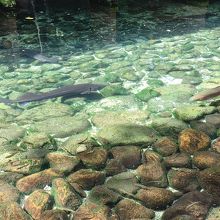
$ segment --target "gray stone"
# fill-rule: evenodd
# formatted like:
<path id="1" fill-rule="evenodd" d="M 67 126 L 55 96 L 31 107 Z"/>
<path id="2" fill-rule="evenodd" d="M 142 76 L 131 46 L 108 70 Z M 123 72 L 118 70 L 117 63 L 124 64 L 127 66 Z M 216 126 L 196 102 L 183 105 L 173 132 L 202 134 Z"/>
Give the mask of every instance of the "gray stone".
<path id="1" fill-rule="evenodd" d="M 90 125 L 87 119 L 87 116 L 83 115 L 76 115 L 72 117 L 70 116 L 65 116 L 61 117 L 49 118 L 43 121 L 37 122 L 36 122 L 30 127 L 35 130 L 46 133 L 55 137 L 64 138 L 84 131 L 90 127 Z"/>
<path id="2" fill-rule="evenodd" d="M 136 145 L 147 146 L 157 140 L 157 133 L 151 128 L 146 126 L 134 125 L 130 124 L 132 125 L 127 124 L 129 125 L 113 125 L 104 127 L 100 130 L 99 130 L 95 136 L 96 139 L 105 146 L 127 145 Z"/>

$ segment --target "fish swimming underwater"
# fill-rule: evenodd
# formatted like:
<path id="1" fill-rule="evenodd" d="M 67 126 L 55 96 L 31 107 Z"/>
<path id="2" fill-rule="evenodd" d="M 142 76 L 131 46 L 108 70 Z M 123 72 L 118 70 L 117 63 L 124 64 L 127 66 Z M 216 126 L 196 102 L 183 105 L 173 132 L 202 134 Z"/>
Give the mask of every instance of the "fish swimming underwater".
<path id="1" fill-rule="evenodd" d="M 57 57 L 48 57 L 43 54 L 33 50 L 26 49 L 22 49 L 21 52 L 21 56 L 31 58 L 37 60 L 41 62 L 48 63 L 55 63 L 59 61 L 59 58 Z"/>
<path id="2" fill-rule="evenodd" d="M 10 100 L 5 98 L 0 98 L 0 102 L 10 105 L 11 104 L 16 104 L 16 103 L 20 104 L 35 101 L 39 101 L 54 98 L 61 97 L 65 99 L 84 96 L 92 94 L 98 94 L 98 91 L 107 86 L 103 84 L 93 84 L 87 83 L 85 84 L 78 84 L 65 86 L 52 90 L 48 92 L 40 93 L 27 93 L 18 98 L 14 100 Z"/>
<path id="3" fill-rule="evenodd" d="M 195 95 L 191 98 L 192 100 L 197 101 L 206 100 L 220 95 L 220 86 L 214 88 L 204 91 L 203 91 Z"/>

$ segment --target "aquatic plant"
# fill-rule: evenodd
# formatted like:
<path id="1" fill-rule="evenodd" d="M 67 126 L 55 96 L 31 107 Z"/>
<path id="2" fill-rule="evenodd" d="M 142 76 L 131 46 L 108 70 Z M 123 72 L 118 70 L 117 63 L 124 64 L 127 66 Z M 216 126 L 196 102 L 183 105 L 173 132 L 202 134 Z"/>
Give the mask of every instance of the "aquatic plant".
<path id="1" fill-rule="evenodd" d="M 0 6 L 1 4 L 6 7 L 11 7 L 15 5 L 15 0 L 0 0 Z"/>

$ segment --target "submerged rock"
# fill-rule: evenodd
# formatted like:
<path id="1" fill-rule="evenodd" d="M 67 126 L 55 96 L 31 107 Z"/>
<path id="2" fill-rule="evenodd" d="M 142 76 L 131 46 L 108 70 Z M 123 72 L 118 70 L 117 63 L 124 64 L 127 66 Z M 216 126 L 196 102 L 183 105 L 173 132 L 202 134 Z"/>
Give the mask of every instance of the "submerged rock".
<path id="1" fill-rule="evenodd" d="M 2 180 L 0 180 L 0 199 L 1 203 L 8 202 L 18 202 L 19 200 L 20 194 L 17 188 Z"/>
<path id="2" fill-rule="evenodd" d="M 22 140 L 20 144 L 19 148 L 21 148 L 25 150 L 34 149 L 44 149 L 50 151 L 54 151 L 57 149 L 57 145 L 55 140 L 50 136 L 49 137 L 46 133 L 42 133 L 34 132 L 25 136 Z"/>
<path id="3" fill-rule="evenodd" d="M 185 123 L 177 119 L 171 118 L 156 118 L 152 120 L 152 124 L 151 124 L 154 129 L 158 131 L 161 135 L 170 137 L 177 138 L 180 132 L 188 127 L 189 126 Z"/>
<path id="4" fill-rule="evenodd" d="M 70 107 L 67 105 L 59 103 L 53 102 L 47 102 L 43 104 L 30 109 L 24 110 L 19 116 L 15 117 L 19 124 L 28 124 L 29 122 L 46 120 L 49 118 L 60 117 L 68 115 L 71 115 L 71 107 Z"/>
<path id="5" fill-rule="evenodd" d="M 142 101 L 145 101 L 146 102 L 152 98 L 154 98 L 160 96 L 160 93 L 151 88 L 146 88 L 142 90 L 135 95 L 136 97 Z"/>
<path id="6" fill-rule="evenodd" d="M 113 147 L 110 151 L 111 155 L 112 153 L 113 158 L 121 162 L 122 165 L 127 168 L 133 169 L 137 167 L 141 162 L 141 151 L 140 147 L 134 146 L 119 146 L 117 147 Z"/>
<path id="7" fill-rule="evenodd" d="M 64 138 L 84 131 L 90 127 L 90 125 L 87 119 L 87 116 L 83 115 L 76 115 L 72 117 L 70 116 L 65 116 L 61 117 L 49 118 L 43 121 L 36 122 L 30 127 L 35 130 L 46 133 L 55 137 L 60 138 Z"/>
<path id="8" fill-rule="evenodd" d="M 177 170 L 173 169 L 169 170 L 167 176 L 170 187 L 171 187 L 178 190 L 186 192 L 191 191 L 193 191 L 199 189 L 199 184 L 197 178 L 198 171 L 196 170 L 184 168 L 182 168 Z"/>
<path id="9" fill-rule="evenodd" d="M 103 167 L 104 166 L 107 159 L 107 150 L 103 148 L 99 147 L 95 147 L 95 148 L 88 150 L 82 151 L 84 152 L 79 152 L 77 155 L 82 162 L 86 167 L 99 168 Z"/>
<path id="10" fill-rule="evenodd" d="M 110 210 L 107 206 L 94 203 L 90 202 L 84 202 L 74 214 L 73 218 L 75 219 L 73 220 L 91 219 L 97 219 L 107 220 L 109 218 Z"/>
<path id="11" fill-rule="evenodd" d="M 70 153 L 70 154 L 75 156 L 79 153 L 88 150 L 92 149 L 94 146 L 98 146 L 98 144 L 91 138 L 90 134 L 86 133 L 81 133 L 79 134 L 73 135 L 68 138 L 60 147 L 59 149 L 65 151 L 66 153 Z"/>
<path id="12" fill-rule="evenodd" d="M 43 212 L 41 216 L 41 220 L 68 220 L 69 218 L 66 212 L 62 210 L 54 209 L 52 210 L 47 210 Z"/>
<path id="13" fill-rule="evenodd" d="M 169 190 L 161 188 L 153 187 L 147 187 L 142 189 L 141 189 L 137 192 L 136 197 L 138 199 L 148 208 L 155 209 L 159 210 L 164 209 L 169 205 L 175 200 L 175 194 Z"/>
<path id="14" fill-rule="evenodd" d="M 206 216 L 212 203 L 211 197 L 207 193 L 203 192 L 194 191 L 188 193 L 184 195 L 179 199 L 170 207 L 166 209 L 162 216 L 162 220 L 166 220 L 177 219 L 182 216 L 188 216 L 190 220 L 193 219 L 205 219 Z"/>
<path id="15" fill-rule="evenodd" d="M 105 185 L 109 188 L 122 194 L 128 195 L 130 196 L 135 193 L 139 189 L 138 184 L 137 186 L 138 181 L 136 177 L 133 173 L 128 172 L 124 172 L 113 176 L 106 181 Z"/>
<path id="16" fill-rule="evenodd" d="M 202 152 L 197 152 L 195 153 L 192 161 L 194 165 L 195 166 L 199 168 L 200 169 L 204 169 L 217 165 L 219 162 L 220 164 L 220 153 L 209 151 L 200 151 Z"/>
<path id="17" fill-rule="evenodd" d="M 171 155 L 164 158 L 164 165 L 168 168 L 173 167 L 178 168 L 187 167 L 191 167 L 191 158 L 189 154 L 185 153 L 178 153 Z"/>
<path id="18" fill-rule="evenodd" d="M 25 132 L 25 129 L 16 125 L 12 124 L 8 124 L 0 122 L 0 142 L 1 146 L 2 146 L 10 142 L 16 141 L 20 138 L 24 136 Z"/>
<path id="19" fill-rule="evenodd" d="M 43 190 L 37 190 L 30 194 L 30 195 L 25 201 L 24 205 L 24 209 L 31 215 L 33 219 L 41 219 L 41 216 L 44 211 L 52 208 L 52 202 L 51 198 L 49 194 Z"/>
<path id="20" fill-rule="evenodd" d="M 198 179 L 201 187 L 207 191 L 207 192 L 211 194 L 213 198 L 215 203 L 219 205 L 220 203 L 220 165 L 216 165 L 216 166 L 211 167 L 199 172 Z"/>
<path id="21" fill-rule="evenodd" d="M 77 210 L 80 205 L 81 205 L 82 201 L 81 197 L 79 195 L 74 189 L 68 182 L 61 178 L 57 178 L 52 181 L 52 194 L 54 197 L 55 203 L 57 207 L 62 209 L 73 210 L 73 211 Z"/>
<path id="22" fill-rule="evenodd" d="M 127 124 L 129 125 L 113 125 L 104 127 L 100 130 L 97 133 L 96 137 L 98 141 L 104 145 L 110 146 L 125 145 L 136 145 L 147 146 L 153 143 L 157 138 L 157 134 L 153 129 L 146 126 L 132 125 Z"/>
<path id="23" fill-rule="evenodd" d="M 109 85 L 102 89 L 100 92 L 102 96 L 107 97 L 117 95 L 127 95 L 129 92 L 124 88 L 120 85 L 116 85 L 112 84 L 114 85 Z"/>
<path id="24" fill-rule="evenodd" d="M 140 165 L 137 169 L 136 172 L 137 172 L 137 176 L 140 178 L 140 182 L 144 185 L 149 186 L 166 187 L 167 185 L 166 171 L 165 170 L 161 163 L 157 161 L 150 161 L 145 164 Z"/>
<path id="25" fill-rule="evenodd" d="M 197 151 L 206 149 L 210 146 L 211 142 L 210 138 L 203 132 L 198 131 L 189 128 L 182 131 L 179 136 L 179 145 L 180 151 L 185 152 L 192 154 Z"/>
<path id="26" fill-rule="evenodd" d="M 46 161 L 42 157 L 37 154 L 37 155 L 30 154 L 30 152 L 26 152 L 15 150 L 9 150 L 11 151 L 2 152 L 0 156 L 0 166 L 3 171 L 19 173 L 27 174 L 31 174 L 37 172 L 38 172 L 41 170 L 43 163 L 44 165 Z M 45 151 L 43 155 L 44 157 L 45 153 Z"/>
<path id="27" fill-rule="evenodd" d="M 117 110 L 118 111 L 104 111 L 95 113 L 91 120 L 93 124 L 97 127 L 104 127 L 116 125 L 138 125 L 140 124 L 144 125 L 149 116 L 149 112 L 145 111 L 137 110 L 133 110 L 129 111 L 125 110 L 121 111 Z"/>
<path id="28" fill-rule="evenodd" d="M 44 188 L 46 185 L 51 184 L 53 179 L 61 176 L 61 174 L 51 169 L 47 169 L 42 171 L 22 178 L 17 181 L 16 186 L 19 190 L 20 192 L 27 193 L 34 191 L 35 189 Z"/>
<path id="29" fill-rule="evenodd" d="M 56 151 L 58 152 L 52 152 L 48 154 L 47 153 L 47 158 L 49 162 L 51 168 L 56 171 L 60 172 L 65 173 L 71 172 L 80 162 L 80 159 L 78 157 L 74 156 L 71 155 L 64 152 Z"/>
<path id="30" fill-rule="evenodd" d="M 111 159 L 107 161 L 105 169 L 106 175 L 109 176 L 118 174 L 122 172 L 125 172 L 126 170 L 125 166 L 124 166 L 120 160 L 116 159 Z"/>
<path id="31" fill-rule="evenodd" d="M 1 172 L 0 175 L 0 181 L 4 181 L 10 184 L 14 185 L 19 179 L 23 177 L 23 174 L 11 172 Z"/>
<path id="32" fill-rule="evenodd" d="M 214 125 L 207 122 L 197 121 L 191 121 L 190 123 L 190 127 L 193 129 L 204 132 L 205 133 L 212 138 L 215 138 L 217 134 L 217 130 L 215 126 Z"/>
<path id="33" fill-rule="evenodd" d="M 4 220 L 8 219 L 7 220 L 11 219 L 10 220 L 14 219 L 13 220 L 17 219 L 22 220 L 30 220 L 32 219 L 21 207 L 18 203 L 14 202 L 5 202 L 0 204 L 0 219 Z"/>
<path id="34" fill-rule="evenodd" d="M 88 196 L 88 200 L 91 202 L 102 205 L 112 205 L 117 203 L 121 197 L 119 194 L 111 190 L 105 186 L 104 185 L 101 185 L 93 187 Z"/>
<path id="35" fill-rule="evenodd" d="M 155 214 L 153 210 L 147 208 L 139 203 L 136 202 L 130 199 L 122 199 L 115 207 L 115 211 L 116 213 L 119 217 L 119 219 L 153 219 L 155 216 Z"/>
<path id="36" fill-rule="evenodd" d="M 178 148 L 176 143 L 171 139 L 167 137 L 163 137 L 159 139 L 153 144 L 153 148 L 159 153 L 163 156 L 168 156 L 175 153 L 177 151 L 177 147 Z"/>
<path id="37" fill-rule="evenodd" d="M 206 122 L 211 124 L 215 126 L 217 129 L 220 128 L 220 114 L 218 113 L 214 113 L 216 114 L 211 114 L 206 116 L 205 118 Z"/>
<path id="38" fill-rule="evenodd" d="M 85 190 L 89 190 L 96 185 L 100 185 L 104 183 L 105 179 L 105 173 L 100 171 L 95 171 L 91 169 L 82 169 L 80 170 L 75 172 L 71 174 L 67 177 L 67 181 L 71 184 L 76 183 Z"/>
<path id="39" fill-rule="evenodd" d="M 216 109 L 214 106 L 200 106 L 190 105 L 188 106 L 181 106 L 177 108 L 174 112 L 175 116 L 180 119 L 184 121 L 189 121 L 201 118 L 202 117 L 205 115 L 213 113 Z"/>

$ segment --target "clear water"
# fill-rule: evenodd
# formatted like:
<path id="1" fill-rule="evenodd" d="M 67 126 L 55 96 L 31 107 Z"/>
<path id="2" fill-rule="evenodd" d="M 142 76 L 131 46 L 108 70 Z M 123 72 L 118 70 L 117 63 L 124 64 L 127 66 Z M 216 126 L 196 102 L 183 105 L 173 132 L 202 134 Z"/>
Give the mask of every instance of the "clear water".
<path id="1" fill-rule="evenodd" d="M 161 7 L 149 9 L 149 5 L 142 4 L 128 4 L 120 2 L 117 6 L 96 7 L 92 5 L 82 4 L 75 8 L 55 7 L 45 4 L 35 5 L 35 18 L 17 19 L 13 15 L 2 13 L 0 25 L 1 40 L 4 44 L 8 39 L 12 44 L 12 48 L 4 49 L 4 45 L 0 52 L 1 60 L 1 95 L 10 97 L 17 93 L 33 90 L 42 90 L 68 84 L 86 82 L 94 82 L 119 83 L 133 94 L 145 87 L 151 82 L 153 87 L 159 87 L 162 80 L 165 86 L 171 84 L 183 84 L 187 86 L 195 87 L 200 84 L 199 88 L 208 83 L 215 83 L 207 81 L 210 77 L 218 78 L 218 67 L 220 48 L 219 36 L 220 20 L 219 14 L 220 7 L 219 3 L 207 4 L 199 4 L 163 3 Z M 21 57 L 19 51 L 25 48 L 43 52 L 45 56 L 57 56 L 61 59 L 58 66 L 45 64 Z"/>
<path id="2" fill-rule="evenodd" d="M 150 123 L 153 118 L 168 116 L 173 117 L 172 112 L 176 107 L 190 104 L 190 97 L 198 91 L 208 88 L 217 87 L 220 83 L 220 3 L 216 1 L 211 3 L 190 3 L 186 4 L 170 2 L 161 3 L 160 7 L 144 4 L 121 2 L 116 5 L 99 6 L 90 4 L 80 5 L 72 8 L 59 5 L 52 5 L 46 2 L 35 5 L 34 17 L 16 18 L 16 13 L 0 12 L 0 97 L 15 99 L 27 92 L 45 92 L 66 85 L 82 83 L 106 83 L 110 86 L 118 86 L 114 92 L 105 94 L 104 98 L 92 99 L 77 98 L 64 101 L 66 107 L 51 104 L 51 100 L 40 102 L 33 102 L 26 105 L 19 105 L 12 108 L 2 104 L 0 106 L 1 112 L 0 116 L 2 121 L 11 124 L 15 123 L 24 128 L 31 128 L 35 122 L 43 121 L 49 118 L 62 117 L 67 115 L 82 114 L 89 120 L 94 113 L 98 112 L 133 111 L 135 116 L 140 111 L 149 112 L 149 119 L 144 123 Z M 43 63 L 32 58 L 22 57 L 20 51 L 24 49 L 29 49 L 41 52 L 47 57 L 57 57 L 59 62 L 51 63 Z M 147 98 L 138 96 L 139 92 L 146 88 L 150 88 L 161 94 L 156 97 Z M 91 133 L 95 133 L 100 128 L 92 125 Z M 58 138 L 66 138 L 73 133 L 68 134 L 57 135 Z M 56 98 L 53 102 L 59 104 L 61 100 Z"/>

